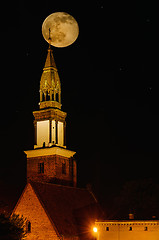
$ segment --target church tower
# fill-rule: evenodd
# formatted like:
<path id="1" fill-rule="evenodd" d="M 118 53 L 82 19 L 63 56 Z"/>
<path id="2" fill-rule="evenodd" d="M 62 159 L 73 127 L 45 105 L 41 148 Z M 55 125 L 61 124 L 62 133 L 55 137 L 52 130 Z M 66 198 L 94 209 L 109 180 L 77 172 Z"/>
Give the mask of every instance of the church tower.
<path id="1" fill-rule="evenodd" d="M 34 118 L 35 137 L 35 141 L 34 150 L 24 151 L 27 155 L 27 180 L 54 183 L 72 186 L 76 186 L 77 179 L 76 166 L 76 162 L 73 156 L 74 156 L 75 152 L 71 151 L 66 148 L 66 119 L 67 113 L 61 110 L 61 85 L 60 80 L 50 44 L 49 45 L 47 56 L 43 70 L 40 83 L 40 95 L 39 110 L 33 112 Z"/>

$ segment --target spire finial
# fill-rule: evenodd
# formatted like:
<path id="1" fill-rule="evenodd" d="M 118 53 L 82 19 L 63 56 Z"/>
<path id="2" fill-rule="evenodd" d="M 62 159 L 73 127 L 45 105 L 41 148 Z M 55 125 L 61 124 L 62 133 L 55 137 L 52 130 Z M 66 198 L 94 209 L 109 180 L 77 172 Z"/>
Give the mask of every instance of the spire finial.
<path id="1" fill-rule="evenodd" d="M 49 36 L 48 41 L 51 46 L 51 29 L 49 27 Z"/>

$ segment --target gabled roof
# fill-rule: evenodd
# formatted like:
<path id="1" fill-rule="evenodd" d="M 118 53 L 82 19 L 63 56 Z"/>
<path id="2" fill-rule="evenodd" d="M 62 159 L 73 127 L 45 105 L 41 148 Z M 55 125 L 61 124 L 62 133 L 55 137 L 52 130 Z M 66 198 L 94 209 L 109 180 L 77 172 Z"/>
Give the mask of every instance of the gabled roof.
<path id="1" fill-rule="evenodd" d="M 60 235 L 67 236 L 80 236 L 81 239 L 88 239 L 88 234 L 92 229 L 92 225 L 97 218 L 101 216 L 101 211 L 98 204 L 96 200 L 90 192 L 86 189 L 81 189 L 77 188 L 58 185 L 35 182 L 30 182 L 31 185 L 40 201 L 48 216 L 54 224 Z"/>

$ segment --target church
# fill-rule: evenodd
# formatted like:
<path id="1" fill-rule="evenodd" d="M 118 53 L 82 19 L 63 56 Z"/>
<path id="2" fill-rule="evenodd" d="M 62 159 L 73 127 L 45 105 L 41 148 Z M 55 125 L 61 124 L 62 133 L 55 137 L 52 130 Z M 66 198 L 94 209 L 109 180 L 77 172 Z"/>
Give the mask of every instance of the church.
<path id="1" fill-rule="evenodd" d="M 26 231 L 27 235 L 26 239 L 31 240 L 43 240 L 62 239 L 60 240 L 92 239 L 92 227 L 96 219 L 102 216 L 102 212 L 99 206 L 98 202 L 93 193 L 90 189 L 83 189 L 77 188 L 77 166 L 75 158 L 74 159 L 75 152 L 67 149 L 66 144 L 66 119 L 67 113 L 61 110 L 61 85 L 58 71 L 53 56 L 53 52 L 50 43 L 40 83 L 40 97 L 39 110 L 33 112 L 34 118 L 35 140 L 34 150 L 25 151 L 27 158 L 27 184 L 12 213 L 18 214 L 26 219 Z"/>
<path id="2" fill-rule="evenodd" d="M 53 55 L 53 51 L 49 43 L 48 51 L 40 83 L 40 95 L 39 110 L 33 112 L 34 118 L 35 140 L 34 149 L 25 151 L 27 158 L 27 183 L 24 190 L 19 199 L 12 213 L 18 214 L 26 219 L 25 227 L 27 240 L 81 240 L 89 240 L 93 239 L 102 240 L 132 240 L 134 239 L 159 240 L 159 222 L 157 219 L 145 220 L 135 220 L 131 215 L 129 219 L 123 220 L 116 219 L 114 220 L 103 220 L 104 216 L 96 198 L 91 189 L 83 189 L 77 187 L 77 165 L 75 157 L 75 152 L 66 148 L 66 119 L 67 113 L 61 110 L 62 106 L 61 101 L 61 84 L 57 69 Z"/>

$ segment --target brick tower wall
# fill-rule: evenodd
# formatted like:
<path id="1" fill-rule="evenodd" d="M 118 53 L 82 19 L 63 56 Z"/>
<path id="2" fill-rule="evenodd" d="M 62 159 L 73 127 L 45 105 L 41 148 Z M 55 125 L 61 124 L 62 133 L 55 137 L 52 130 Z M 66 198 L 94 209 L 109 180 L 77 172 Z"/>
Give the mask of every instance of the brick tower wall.
<path id="1" fill-rule="evenodd" d="M 77 176 L 76 171 L 76 162 L 72 157 L 70 158 L 65 157 L 57 155 L 47 155 L 49 156 L 44 156 L 28 158 L 27 161 L 27 181 L 31 181 L 29 180 L 36 181 L 47 182 L 59 184 L 72 186 L 76 186 L 76 180 Z"/>

